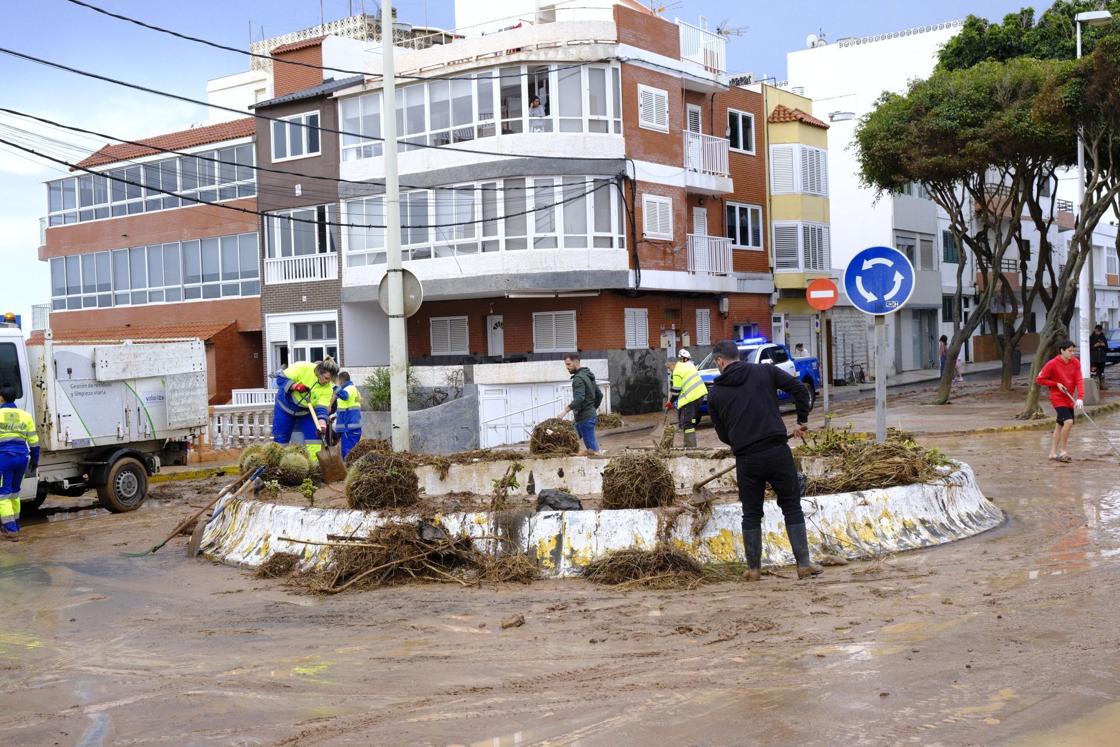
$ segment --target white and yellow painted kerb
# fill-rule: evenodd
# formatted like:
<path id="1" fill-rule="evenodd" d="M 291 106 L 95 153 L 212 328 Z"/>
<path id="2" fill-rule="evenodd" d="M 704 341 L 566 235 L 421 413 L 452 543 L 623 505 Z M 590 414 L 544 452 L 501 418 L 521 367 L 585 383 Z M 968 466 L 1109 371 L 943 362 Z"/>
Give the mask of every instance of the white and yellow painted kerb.
<path id="1" fill-rule="evenodd" d="M 804 498 L 812 551 L 853 558 L 928 547 L 976 535 L 1001 524 L 1004 513 L 982 494 L 970 466 L 959 463 L 958 468 L 935 482 L 884 489 Z M 256 567 L 276 551 L 300 554 L 304 571 L 327 562 L 328 546 L 328 535 L 362 536 L 388 519 L 375 512 L 284 506 L 254 500 L 225 499 L 205 529 L 201 550 L 209 558 L 235 566 Z M 525 512 L 504 517 L 500 525 L 522 549 L 536 557 L 548 576 L 576 576 L 588 563 L 618 549 L 651 548 L 656 544 L 660 517 L 658 510 L 586 510 L 561 512 Z M 693 535 L 690 515 L 681 516 L 669 538 L 672 543 L 703 563 L 743 561 L 740 506 L 736 503 L 718 504 L 697 536 Z M 452 535 L 472 536 L 483 550 L 496 532 L 492 515 L 482 512 L 439 515 L 434 520 Z M 793 563 L 780 512 L 769 502 L 763 522 L 764 541 L 763 564 L 770 566 Z M 505 463 L 500 462 L 452 467 L 446 483 L 460 484 L 452 475 L 472 481 Z M 670 460 L 676 474 L 700 469 L 683 461 L 706 462 L 703 472 L 718 468 L 718 462 L 680 457 Z M 523 465 L 541 475 L 551 471 L 558 460 L 526 459 Z M 582 471 L 576 485 L 592 484 L 591 471 Z M 566 460 L 595 465 L 601 470 L 606 460 Z"/>

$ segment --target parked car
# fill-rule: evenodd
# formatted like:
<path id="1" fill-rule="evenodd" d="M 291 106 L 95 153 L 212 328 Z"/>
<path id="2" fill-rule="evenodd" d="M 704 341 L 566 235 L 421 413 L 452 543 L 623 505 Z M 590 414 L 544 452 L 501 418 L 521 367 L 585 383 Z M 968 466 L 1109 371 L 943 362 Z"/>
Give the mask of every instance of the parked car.
<path id="1" fill-rule="evenodd" d="M 815 405 L 817 392 L 821 385 L 819 362 L 816 357 L 793 358 L 786 345 L 771 342 L 763 338 L 747 338 L 736 343 L 740 354 L 740 360 L 751 363 L 776 365 L 801 381 L 809 391 L 811 407 Z M 698 366 L 702 378 L 706 384 L 710 384 L 719 374 L 710 353 Z M 792 399 L 786 392 L 778 390 L 779 403 L 792 405 Z M 707 414 L 707 400 L 701 406 L 701 413 Z"/>
<path id="2" fill-rule="evenodd" d="M 1120 328 L 1110 330 L 1107 334 L 1107 342 L 1106 365 L 1114 365 L 1120 362 Z"/>

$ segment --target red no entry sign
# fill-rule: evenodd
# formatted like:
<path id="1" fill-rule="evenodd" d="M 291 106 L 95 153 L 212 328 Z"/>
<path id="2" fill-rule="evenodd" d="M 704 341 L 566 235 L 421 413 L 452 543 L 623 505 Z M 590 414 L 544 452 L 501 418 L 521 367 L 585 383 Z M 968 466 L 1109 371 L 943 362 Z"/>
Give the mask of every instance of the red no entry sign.
<path id="1" fill-rule="evenodd" d="M 807 287 L 806 292 L 806 297 L 810 306 L 819 311 L 826 311 L 832 308 L 836 304 L 839 294 L 836 284 L 832 280 L 825 278 L 813 280 Z"/>

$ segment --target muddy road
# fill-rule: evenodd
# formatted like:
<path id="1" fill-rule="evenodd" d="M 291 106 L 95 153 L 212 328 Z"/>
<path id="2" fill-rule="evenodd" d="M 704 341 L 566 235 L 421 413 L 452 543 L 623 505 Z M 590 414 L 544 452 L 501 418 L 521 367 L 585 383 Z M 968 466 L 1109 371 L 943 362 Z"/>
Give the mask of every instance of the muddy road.
<path id="1" fill-rule="evenodd" d="M 228 567 L 185 559 L 181 537 L 154 556 L 124 559 L 118 553 L 150 546 L 213 491 L 177 486 L 146 510 L 119 517 L 88 510 L 69 520 L 30 521 L 23 543 L 0 545 L 0 743 L 7 745 L 93 745 L 578 744 L 602 745 L 885 744 L 1109 744 L 1120 731 L 1120 471 L 1088 424 L 1078 424 L 1071 447 L 1082 459 L 1066 466 L 1045 463 L 1045 431 L 926 440 L 973 464 L 986 491 L 1009 515 L 1008 523 L 993 532 L 948 546 L 829 570 L 819 581 L 769 576 L 760 585 L 722 584 L 688 592 L 611 591 L 574 580 L 505 588 L 407 587 L 321 599 Z M 500 620 L 522 614 L 525 625 L 502 631 Z M 1120 441 L 1120 416 L 1101 420 Z"/>

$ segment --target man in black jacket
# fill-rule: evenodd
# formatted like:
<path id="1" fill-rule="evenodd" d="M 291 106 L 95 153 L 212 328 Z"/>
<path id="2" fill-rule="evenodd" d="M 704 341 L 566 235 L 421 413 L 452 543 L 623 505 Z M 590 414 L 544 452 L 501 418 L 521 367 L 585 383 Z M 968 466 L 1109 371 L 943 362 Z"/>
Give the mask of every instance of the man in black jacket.
<path id="1" fill-rule="evenodd" d="M 737 345 L 731 341 L 722 341 L 713 348 L 713 356 L 720 373 L 709 390 L 708 401 L 711 418 L 719 439 L 729 445 L 736 458 L 739 495 L 743 510 L 742 526 L 749 581 L 760 581 L 762 544 L 761 521 L 763 517 L 764 489 L 768 482 L 773 488 L 785 519 L 786 529 L 797 564 L 798 578 L 804 578 L 822 573 L 823 568 L 811 562 L 804 516 L 801 507 L 798 477 L 785 426 L 779 411 L 777 393 L 779 389 L 791 395 L 796 403 L 797 424 L 793 435 L 803 435 L 806 431 L 811 402 L 808 391 L 800 381 L 774 365 L 741 362 Z"/>

